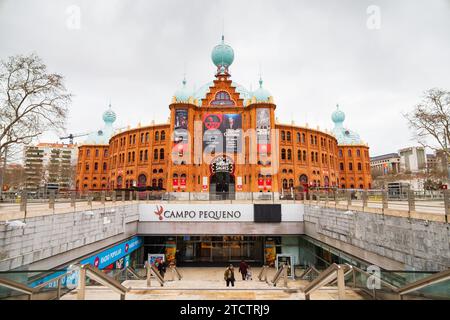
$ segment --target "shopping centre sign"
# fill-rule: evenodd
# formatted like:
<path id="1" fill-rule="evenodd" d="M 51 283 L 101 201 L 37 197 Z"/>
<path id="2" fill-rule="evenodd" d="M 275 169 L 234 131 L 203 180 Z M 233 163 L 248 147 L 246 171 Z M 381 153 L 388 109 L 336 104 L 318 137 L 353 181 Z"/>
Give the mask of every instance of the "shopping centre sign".
<path id="1" fill-rule="evenodd" d="M 252 204 L 238 204 L 240 205 L 227 204 L 145 204 L 140 205 L 140 221 L 145 222 L 254 222 L 254 208 Z"/>

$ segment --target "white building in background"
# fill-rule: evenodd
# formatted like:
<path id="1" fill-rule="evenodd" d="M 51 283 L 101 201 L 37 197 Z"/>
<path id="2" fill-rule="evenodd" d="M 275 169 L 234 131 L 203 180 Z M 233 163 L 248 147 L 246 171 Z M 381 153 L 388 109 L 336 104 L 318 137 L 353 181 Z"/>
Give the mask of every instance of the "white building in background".
<path id="1" fill-rule="evenodd" d="M 25 163 L 26 189 L 30 191 L 42 191 L 42 189 L 59 189 L 64 188 L 66 189 L 73 188 L 73 168 L 76 163 L 78 155 L 78 150 L 77 145 L 52 143 L 40 143 L 35 146 L 28 146 L 25 150 Z"/>
<path id="2" fill-rule="evenodd" d="M 399 150 L 400 160 L 400 172 L 407 172 L 416 173 L 425 171 L 427 168 L 427 164 L 426 155 L 424 147 L 410 147 Z"/>

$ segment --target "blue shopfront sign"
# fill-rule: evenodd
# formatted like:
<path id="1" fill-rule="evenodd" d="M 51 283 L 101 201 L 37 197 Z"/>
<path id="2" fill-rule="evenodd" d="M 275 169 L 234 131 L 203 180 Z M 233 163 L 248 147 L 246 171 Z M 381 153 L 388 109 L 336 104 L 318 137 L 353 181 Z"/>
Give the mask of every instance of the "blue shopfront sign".
<path id="1" fill-rule="evenodd" d="M 81 265 L 91 264 L 99 269 L 103 269 L 113 263 L 122 258 L 125 258 L 129 265 L 129 255 L 143 245 L 143 241 L 141 237 L 134 237 L 129 240 L 107 249 L 80 261 Z M 75 270 L 73 273 L 61 279 L 61 284 L 68 287 L 77 285 L 79 271 Z M 42 283 L 46 282 L 61 275 L 63 271 L 59 271 L 38 280 L 30 284 L 31 287 L 35 287 Z M 56 281 L 47 285 L 48 288 L 57 287 L 57 281 Z"/>

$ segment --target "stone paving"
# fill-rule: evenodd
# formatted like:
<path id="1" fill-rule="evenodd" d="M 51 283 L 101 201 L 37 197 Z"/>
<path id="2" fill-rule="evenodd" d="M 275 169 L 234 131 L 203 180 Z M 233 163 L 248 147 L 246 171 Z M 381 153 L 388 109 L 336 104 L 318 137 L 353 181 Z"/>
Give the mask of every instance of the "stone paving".
<path id="1" fill-rule="evenodd" d="M 182 280 L 166 281 L 165 286 L 161 287 L 155 280 L 151 282 L 152 287 L 148 288 L 145 280 L 128 280 L 123 282 L 123 285 L 130 288 L 130 292 L 126 294 L 126 300 L 304 300 L 305 297 L 301 290 L 307 283 L 307 281 L 301 280 L 289 280 L 287 288 L 283 287 L 282 281 L 275 287 L 270 285 L 265 282 L 260 282 L 255 274 L 252 281 L 241 281 L 239 272 L 235 274 L 237 280 L 234 287 L 227 288 L 223 279 L 224 268 L 180 268 L 183 278 Z M 89 287 L 86 293 L 86 300 L 115 300 L 119 299 L 119 295 L 107 288 L 95 286 L 96 287 Z M 317 291 L 311 295 L 311 300 L 338 300 L 337 288 L 326 287 Z M 348 289 L 346 291 L 346 299 L 351 300 L 359 300 L 366 299 L 367 297 L 355 291 Z M 76 289 L 62 297 L 63 300 L 76 300 Z M 268 275 L 268 279 L 271 280 L 275 273 L 275 269 L 270 269 Z M 166 280 L 171 279 L 171 275 L 166 275 Z M 258 267 L 254 272 L 259 271 Z"/>

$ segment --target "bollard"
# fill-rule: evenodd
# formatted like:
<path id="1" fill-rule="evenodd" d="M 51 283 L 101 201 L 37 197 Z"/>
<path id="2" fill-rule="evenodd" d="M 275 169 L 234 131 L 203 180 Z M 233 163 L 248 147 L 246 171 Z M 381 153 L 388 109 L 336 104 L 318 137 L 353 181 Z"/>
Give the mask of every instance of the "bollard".
<path id="1" fill-rule="evenodd" d="M 149 201 L 150 199 L 150 195 L 149 191 L 146 191 L 146 201 Z"/>
<path id="2" fill-rule="evenodd" d="M 347 190 L 346 192 L 347 200 L 347 207 L 349 208 L 352 204 L 352 195 L 351 190 Z"/>
<path id="3" fill-rule="evenodd" d="M 91 192 L 88 192 L 87 195 L 87 202 L 88 206 L 92 207 L 92 199 Z"/>
<path id="4" fill-rule="evenodd" d="M 22 191 L 21 194 L 20 207 L 20 211 L 25 212 L 26 212 L 27 204 L 27 193 L 26 191 Z"/>
<path id="5" fill-rule="evenodd" d="M 135 200 L 139 201 L 140 200 L 139 197 L 139 192 L 137 191 L 135 191 Z"/>
<path id="6" fill-rule="evenodd" d="M 55 205 L 55 191 L 53 190 L 51 190 L 49 194 L 49 209 L 54 209 Z"/>
<path id="7" fill-rule="evenodd" d="M 407 192 L 408 198 L 408 212 L 410 213 L 415 211 L 415 198 L 414 191 L 409 188 L 408 189 L 408 194 Z"/>
<path id="8" fill-rule="evenodd" d="M 328 207 L 329 199 L 328 189 L 325 194 L 325 207 Z"/>
<path id="9" fill-rule="evenodd" d="M 106 192 L 103 190 L 101 193 L 101 203 L 104 205 L 105 204 Z"/>
<path id="10" fill-rule="evenodd" d="M 71 207 L 75 207 L 76 193 L 75 191 L 71 191 Z"/>
<path id="11" fill-rule="evenodd" d="M 129 201 L 133 201 L 133 191 L 129 191 Z"/>
<path id="12" fill-rule="evenodd" d="M 387 191 L 383 190 L 382 193 L 382 207 L 384 213 L 384 210 L 388 209 L 388 196 Z"/>
<path id="13" fill-rule="evenodd" d="M 443 190 L 444 201 L 444 205 L 445 219 L 446 223 L 448 223 L 448 218 L 450 215 L 450 190 Z"/>
<path id="14" fill-rule="evenodd" d="M 112 202 L 115 203 L 116 201 L 116 191 L 113 191 L 112 194 Z"/>
<path id="15" fill-rule="evenodd" d="M 363 210 L 364 212 L 364 208 L 368 207 L 368 191 L 366 190 L 365 189 L 362 193 L 362 204 Z"/>
<path id="16" fill-rule="evenodd" d="M 125 200 L 125 198 L 126 194 L 124 190 L 122 190 L 121 195 L 121 199 L 123 203 Z"/>

